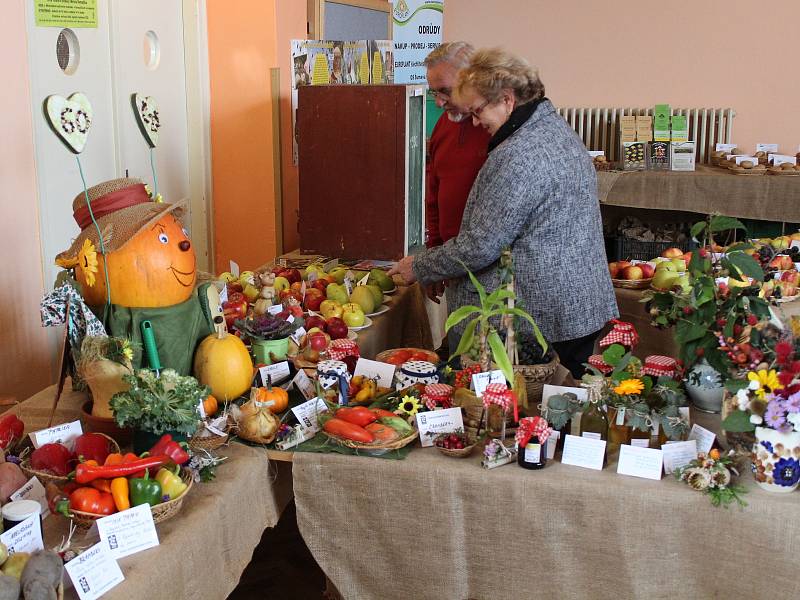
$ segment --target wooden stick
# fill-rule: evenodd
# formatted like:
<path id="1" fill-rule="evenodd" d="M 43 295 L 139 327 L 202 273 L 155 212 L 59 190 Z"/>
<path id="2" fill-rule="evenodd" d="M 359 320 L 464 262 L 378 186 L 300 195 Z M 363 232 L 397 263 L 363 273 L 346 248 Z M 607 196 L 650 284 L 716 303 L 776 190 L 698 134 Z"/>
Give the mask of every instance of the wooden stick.
<path id="1" fill-rule="evenodd" d="M 58 378 L 56 392 L 48 422 L 47 428 L 52 426 L 57 406 L 60 400 L 63 390 L 69 363 L 69 356 L 70 347 L 69 336 L 70 314 L 70 301 L 68 297 L 65 304 L 65 328 L 61 348 L 59 363 Z"/>

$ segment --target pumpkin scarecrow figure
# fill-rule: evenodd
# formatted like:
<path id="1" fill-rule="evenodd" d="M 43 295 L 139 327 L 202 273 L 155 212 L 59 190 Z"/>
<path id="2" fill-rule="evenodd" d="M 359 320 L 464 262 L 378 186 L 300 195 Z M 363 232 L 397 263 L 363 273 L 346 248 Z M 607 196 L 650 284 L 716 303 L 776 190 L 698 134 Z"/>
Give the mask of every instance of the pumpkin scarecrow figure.
<path id="1" fill-rule="evenodd" d="M 161 363 L 183 375 L 190 374 L 194 351 L 199 342 L 213 331 L 213 316 L 218 314 L 219 297 L 215 287 L 207 283 L 196 287 L 196 255 L 179 219 L 185 208 L 185 202 L 171 204 L 153 201 L 140 179 L 122 178 L 104 182 L 78 194 L 73 201 L 73 215 L 81 231 L 69 249 L 57 255 L 56 264 L 67 269 L 72 269 L 86 303 L 104 324 L 109 335 L 132 340 L 137 349 L 132 364 L 134 368 L 143 367 L 141 321 L 151 321 Z M 87 206 L 87 195 L 92 210 Z M 97 231 L 102 234 L 102 245 Z"/>

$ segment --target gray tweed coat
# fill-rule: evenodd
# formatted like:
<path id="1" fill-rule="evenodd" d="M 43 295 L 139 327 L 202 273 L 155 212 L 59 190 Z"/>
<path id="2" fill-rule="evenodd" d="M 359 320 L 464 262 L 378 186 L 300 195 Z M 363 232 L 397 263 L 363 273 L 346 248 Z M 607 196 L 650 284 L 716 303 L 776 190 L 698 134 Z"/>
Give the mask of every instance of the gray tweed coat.
<path id="1" fill-rule="evenodd" d="M 423 283 L 453 279 L 447 293 L 449 310 L 468 304 L 479 304 L 478 296 L 458 261 L 462 261 L 490 292 L 499 286 L 498 260 L 503 248 L 510 246 L 513 254 L 517 296 L 524 307 L 533 317 L 547 338 L 553 342 L 575 339 L 597 331 L 609 320 L 619 315 L 609 274 L 604 246 L 595 172 L 584 145 L 548 100 L 544 101 L 521 127 L 492 151 L 476 178 L 466 204 L 459 235 L 440 246 L 425 250 L 416 255 L 413 268 L 417 279 Z"/>

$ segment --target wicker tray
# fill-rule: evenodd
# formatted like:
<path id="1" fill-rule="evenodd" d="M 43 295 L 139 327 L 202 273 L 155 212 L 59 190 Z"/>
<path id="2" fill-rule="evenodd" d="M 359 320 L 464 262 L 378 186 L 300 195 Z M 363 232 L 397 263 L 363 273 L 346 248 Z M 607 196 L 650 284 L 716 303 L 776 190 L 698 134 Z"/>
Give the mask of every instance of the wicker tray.
<path id="1" fill-rule="evenodd" d="M 182 507 L 183 501 L 190 491 L 193 485 L 193 478 L 190 471 L 186 469 L 182 469 L 181 474 L 181 478 L 188 486 L 186 490 L 177 498 L 151 507 L 151 512 L 153 517 L 154 523 L 159 523 L 167 520 L 178 514 Z M 96 520 L 106 515 L 99 515 L 78 511 L 70 510 L 70 518 L 79 529 L 88 530 Z"/>
<path id="2" fill-rule="evenodd" d="M 778 168 L 768 168 L 767 173 L 771 175 L 786 176 L 800 176 L 800 171 L 792 169 L 790 170 L 786 170 Z"/>
<path id="3" fill-rule="evenodd" d="M 393 450 L 398 450 L 408 445 L 414 441 L 419 437 L 419 433 L 416 429 L 413 433 L 394 441 L 381 444 L 366 444 L 349 440 L 332 435 L 326 432 L 325 434 L 336 444 L 376 456 L 388 453 Z"/>
<path id="4" fill-rule="evenodd" d="M 550 362 L 537 365 L 513 365 L 513 372 L 522 374 L 526 382 L 526 391 L 529 405 L 535 406 L 541 402 L 542 396 L 543 386 L 551 381 L 557 369 L 560 362 L 557 356 L 553 350 L 554 357 Z M 465 355 L 461 355 L 461 359 L 462 367 L 466 368 L 477 363 Z"/>
<path id="5" fill-rule="evenodd" d="M 379 362 L 386 362 L 386 360 L 392 353 L 403 350 L 409 351 L 413 353 L 417 352 L 429 354 L 429 363 L 438 364 L 440 360 L 439 356 L 434 352 L 430 350 L 408 347 L 406 348 L 396 348 L 382 351 L 376 355 L 375 360 Z"/>
<path id="6" fill-rule="evenodd" d="M 19 464 L 20 468 L 29 479 L 35 475 L 44 486 L 51 482 L 60 485 L 66 484 L 70 479 L 66 476 L 60 476 L 51 474 L 46 472 L 33 469 L 30 465 L 30 458 L 26 458 Z M 117 442 L 112 438 L 106 434 L 94 432 L 104 437 L 111 442 L 112 453 L 120 453 L 120 448 Z"/>
<path id="7" fill-rule="evenodd" d="M 215 435 L 199 437 L 195 434 L 188 442 L 189 447 L 193 450 L 201 450 L 212 451 L 216 450 L 228 442 L 229 436 L 236 424 L 230 413 L 227 416 L 225 435 L 221 436 Z"/>
<path id="8" fill-rule="evenodd" d="M 732 174 L 740 176 L 762 176 L 766 174 L 766 169 L 757 169 L 753 168 L 749 169 L 729 167 L 728 169 Z"/>
<path id="9" fill-rule="evenodd" d="M 644 289 L 650 286 L 651 281 L 652 282 L 653 278 L 646 278 L 648 279 L 632 280 L 628 280 L 612 279 L 612 283 L 614 287 L 626 289 Z"/>

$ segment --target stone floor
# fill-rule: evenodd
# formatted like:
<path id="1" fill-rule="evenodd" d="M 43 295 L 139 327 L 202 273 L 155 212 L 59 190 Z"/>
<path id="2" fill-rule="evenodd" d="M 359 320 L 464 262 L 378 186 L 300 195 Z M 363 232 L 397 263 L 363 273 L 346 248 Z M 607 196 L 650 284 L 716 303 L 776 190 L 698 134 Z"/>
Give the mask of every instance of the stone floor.
<path id="1" fill-rule="evenodd" d="M 238 585 L 227 600 L 251 600 L 268 598 L 275 600 L 313 600 L 322 599 L 325 588 L 325 575 L 316 563 L 300 534 L 297 526 L 295 505 L 293 500 L 285 510 L 277 526 L 264 532 L 261 541 L 254 551 L 251 561 L 244 571 Z"/>

